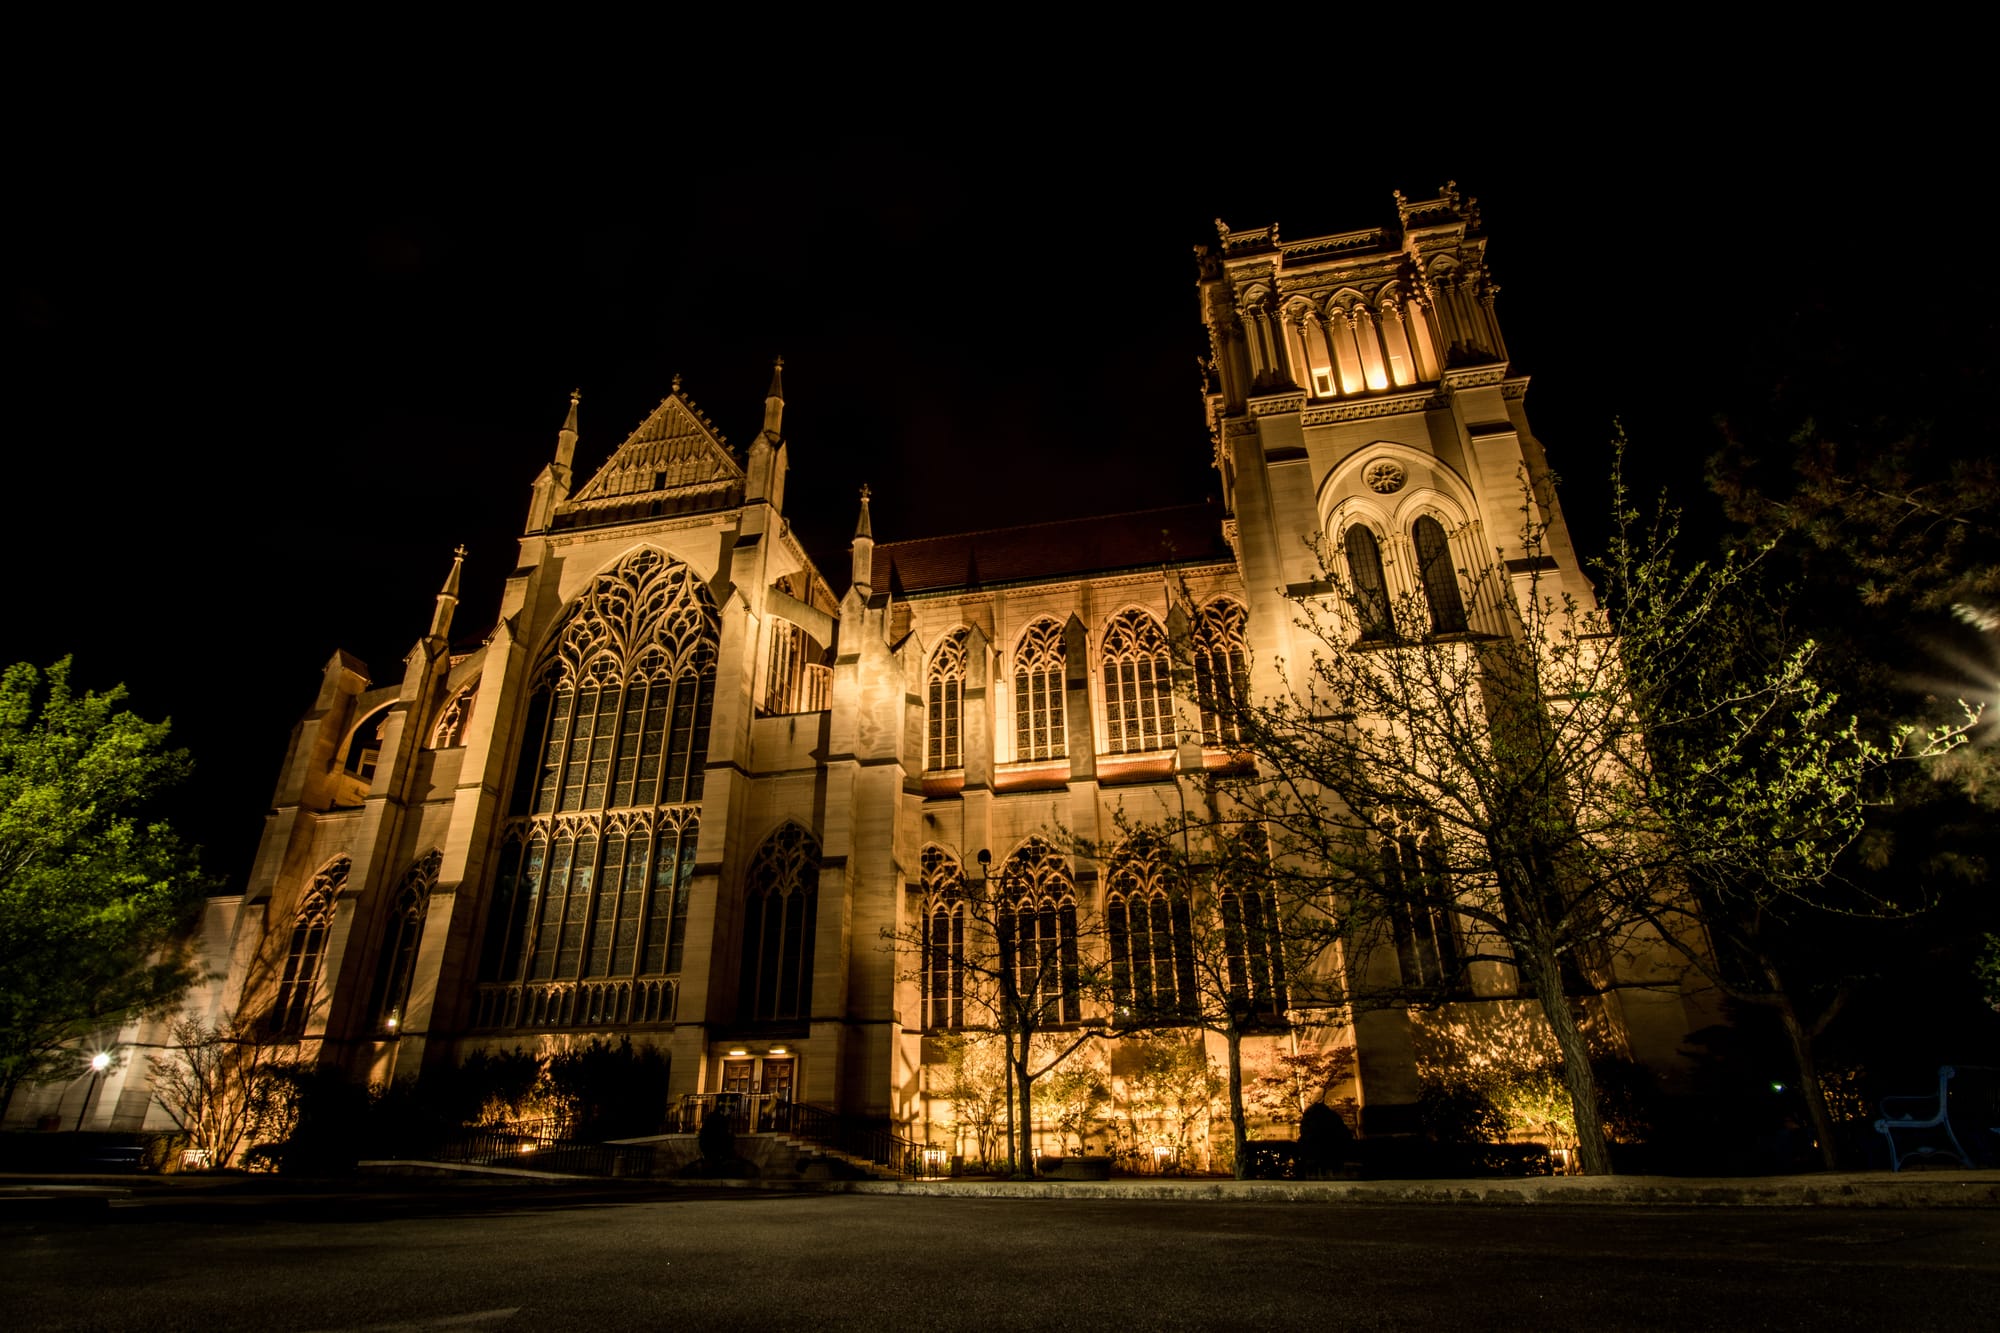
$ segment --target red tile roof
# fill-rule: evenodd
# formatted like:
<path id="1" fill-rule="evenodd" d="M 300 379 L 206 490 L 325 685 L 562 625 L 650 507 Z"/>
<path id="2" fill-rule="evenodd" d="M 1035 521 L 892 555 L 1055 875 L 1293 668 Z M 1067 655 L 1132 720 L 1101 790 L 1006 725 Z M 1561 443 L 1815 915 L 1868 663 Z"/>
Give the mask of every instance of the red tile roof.
<path id="1" fill-rule="evenodd" d="M 1110 515 L 1048 522 L 907 541 L 878 543 L 873 550 L 872 583 L 876 590 L 908 594 L 1091 575 L 1171 564 L 1208 563 L 1234 560 L 1222 533 L 1222 511 L 1210 502 Z"/>

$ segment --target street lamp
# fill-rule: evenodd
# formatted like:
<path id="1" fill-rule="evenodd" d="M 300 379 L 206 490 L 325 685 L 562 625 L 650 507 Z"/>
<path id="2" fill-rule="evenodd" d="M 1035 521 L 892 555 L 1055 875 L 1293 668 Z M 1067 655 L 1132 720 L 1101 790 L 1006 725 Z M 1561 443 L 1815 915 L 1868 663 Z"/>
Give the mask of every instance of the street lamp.
<path id="1" fill-rule="evenodd" d="M 90 1101 L 105 1070 L 109 1067 L 112 1057 L 108 1052 L 100 1051 L 93 1056 L 90 1062 L 92 1074 L 90 1084 L 87 1088 L 75 1127 L 75 1132 L 80 1132 L 89 1107 Z"/>

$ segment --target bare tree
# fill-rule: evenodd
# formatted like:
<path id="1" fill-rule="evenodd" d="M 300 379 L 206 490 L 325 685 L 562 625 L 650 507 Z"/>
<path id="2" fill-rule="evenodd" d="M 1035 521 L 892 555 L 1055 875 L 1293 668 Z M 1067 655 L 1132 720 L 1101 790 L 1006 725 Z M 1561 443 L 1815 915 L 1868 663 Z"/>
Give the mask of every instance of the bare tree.
<path id="1" fill-rule="evenodd" d="M 1729 660 L 1716 651 L 1745 572 L 1740 564 L 1676 566 L 1671 521 L 1641 533 L 1621 496 L 1617 542 L 1606 570 L 1608 608 L 1582 602 L 1553 585 L 1541 508 L 1528 496 L 1519 559 L 1452 571 L 1446 544 L 1437 541 L 1414 592 L 1391 599 L 1371 538 L 1323 549 L 1324 589 L 1294 603 L 1310 660 L 1292 665 L 1287 688 L 1268 699 L 1212 688 L 1202 707 L 1225 712 L 1258 762 L 1257 778 L 1236 784 L 1234 800 L 1269 830 L 1277 861 L 1324 878 L 1329 894 L 1367 903 L 1395 941 L 1404 986 L 1449 995 L 1477 962 L 1503 963 L 1538 1002 L 1556 1042 L 1586 1173 L 1611 1170 L 1587 1034 L 1587 998 L 1612 986 L 1617 966 L 1666 950 L 1714 970 L 1689 888 L 1691 874 L 1759 895 L 1811 898 L 1859 827 L 1863 780 L 1891 752 L 1835 718 L 1802 650 L 1760 665 Z"/>
<path id="2" fill-rule="evenodd" d="M 227 1017 L 213 1027 L 193 1016 L 173 1023 L 168 1054 L 149 1057 L 155 1099 L 211 1167 L 232 1166 L 243 1149 L 257 1142 L 287 1138 L 297 1117 L 295 1076 L 300 1070 L 295 1046 L 272 1041 L 268 1024 Z"/>

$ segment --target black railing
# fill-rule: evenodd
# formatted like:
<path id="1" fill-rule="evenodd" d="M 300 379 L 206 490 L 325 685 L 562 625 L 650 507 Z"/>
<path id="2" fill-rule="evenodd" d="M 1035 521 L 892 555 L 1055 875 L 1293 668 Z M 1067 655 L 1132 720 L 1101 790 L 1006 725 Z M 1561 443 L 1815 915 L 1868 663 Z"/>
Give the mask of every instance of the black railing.
<path id="1" fill-rule="evenodd" d="M 925 1174 L 922 1146 L 881 1126 L 846 1116 L 823 1106 L 793 1101 L 776 1094 L 713 1093 L 684 1095 L 674 1113 L 673 1122 L 680 1133 L 696 1133 L 710 1114 L 722 1113 L 734 1134 L 779 1134 L 873 1164 L 901 1176 L 912 1177 Z"/>
<path id="2" fill-rule="evenodd" d="M 566 1127 L 552 1118 L 500 1126 L 472 1127 L 449 1135 L 436 1149 L 435 1160 L 460 1164 L 601 1177 L 645 1176 L 653 1173 L 655 1149 L 650 1145 L 584 1144 L 561 1137 Z"/>

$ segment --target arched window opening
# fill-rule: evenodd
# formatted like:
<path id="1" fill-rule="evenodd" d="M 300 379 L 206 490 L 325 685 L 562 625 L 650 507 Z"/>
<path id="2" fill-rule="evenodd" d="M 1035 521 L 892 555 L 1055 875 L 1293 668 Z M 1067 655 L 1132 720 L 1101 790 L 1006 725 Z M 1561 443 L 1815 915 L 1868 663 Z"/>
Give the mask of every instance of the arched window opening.
<path id="1" fill-rule="evenodd" d="M 371 783 L 380 757 L 383 727 L 390 710 L 385 707 L 371 714 L 356 727 L 349 741 L 344 762 L 344 772 L 366 783 Z"/>
<path id="2" fill-rule="evenodd" d="M 1014 688 L 1014 707 L 1016 718 L 1016 759 L 1029 761 L 1056 759 L 1066 756 L 1065 707 L 1065 640 L 1062 626 L 1052 619 L 1042 619 L 1027 628 L 1015 651 Z"/>
<path id="3" fill-rule="evenodd" d="M 1266 887 L 1253 881 L 1224 885 L 1219 896 L 1231 1007 L 1245 1017 L 1275 1019 L 1289 1007 L 1281 922 L 1277 915 L 1275 895 Z M 1245 864 L 1261 864 L 1269 858 L 1261 829 L 1253 828 L 1246 836 L 1252 840 L 1252 855 L 1245 859 Z"/>
<path id="4" fill-rule="evenodd" d="M 1246 637 L 1247 613 L 1241 604 L 1227 599 L 1214 601 L 1202 609 L 1193 626 L 1194 686 L 1201 715 L 1204 745 L 1217 747 L 1237 745 L 1243 740 L 1240 711 L 1248 702 L 1248 679 Z"/>
<path id="5" fill-rule="evenodd" d="M 501 1026 L 551 1026 L 589 1022 L 672 1020 L 672 985 L 682 959 L 714 690 L 719 618 L 705 586 L 688 566 L 643 548 L 594 580 L 555 636 L 537 674 L 513 788 L 512 816 L 498 856 L 481 969 L 480 1023 Z"/>
<path id="6" fill-rule="evenodd" d="M 1127 753 L 1161 749 L 1175 744 L 1171 695 L 1171 666 L 1167 638 L 1158 621 L 1144 611 L 1134 609 L 1114 618 L 1107 627 L 1102 651 L 1109 753 Z"/>
<path id="7" fill-rule="evenodd" d="M 957 769 L 963 766 L 962 735 L 962 702 L 969 632 L 961 628 L 946 636 L 932 656 L 928 672 L 926 702 L 926 769 L 932 771 Z"/>
<path id="8" fill-rule="evenodd" d="M 749 1023 L 797 1022 L 810 1018 L 820 846 L 804 828 L 789 822 L 771 835 L 757 852 L 746 875 L 742 973 L 740 978 L 739 1019 Z"/>
<path id="9" fill-rule="evenodd" d="M 964 1026 L 966 906 L 964 900 L 966 888 L 961 864 L 948 853 L 935 845 L 923 848 L 921 860 L 923 899 L 922 1019 L 924 1030 L 953 1030 Z"/>
<path id="10" fill-rule="evenodd" d="M 343 856 L 318 873 L 303 896 L 289 944 L 270 1020 L 275 1036 L 295 1040 L 303 1036 L 315 1002 L 337 900 L 349 874 L 351 862 Z"/>
<path id="11" fill-rule="evenodd" d="M 1378 541 L 1373 531 L 1364 524 L 1356 522 L 1347 528 L 1344 538 L 1354 609 L 1361 625 L 1361 638 L 1378 639 L 1391 637 L 1393 628 L 1387 584 Z"/>
<path id="12" fill-rule="evenodd" d="M 516 791 L 515 814 L 536 815 L 681 804 L 700 800 L 714 687 L 719 618 L 706 588 L 689 567 L 644 549 L 594 581 L 554 641 L 537 678 Z"/>
<path id="13" fill-rule="evenodd" d="M 476 681 L 454 694 L 441 711 L 433 728 L 430 740 L 430 748 L 441 749 L 458 747 L 464 745 L 478 689 Z"/>
<path id="14" fill-rule="evenodd" d="M 1412 536 L 1422 584 L 1434 634 L 1464 633 L 1468 626 L 1465 608 L 1443 526 L 1433 517 L 1425 515 L 1416 519 L 1412 527 Z"/>
<path id="15" fill-rule="evenodd" d="M 826 710 L 829 706 L 831 667 L 825 663 L 826 650 L 799 626 L 781 618 L 775 618 L 771 624 L 769 659 L 765 691 L 761 706 L 763 715 L 782 715 Z"/>
<path id="16" fill-rule="evenodd" d="M 1445 871 L 1434 842 L 1435 834 L 1422 835 L 1407 829 L 1386 829 L 1380 851 L 1386 896 L 1392 905 L 1391 923 L 1402 981 L 1408 987 L 1429 990 L 1453 990 L 1462 984 L 1460 955 Z"/>
<path id="17" fill-rule="evenodd" d="M 392 1036 L 399 1034 L 407 1012 L 429 898 L 435 886 L 442 859 L 441 852 L 432 849 L 408 871 L 397 888 L 385 927 L 370 1010 L 376 1032 Z"/>
<path id="18" fill-rule="evenodd" d="M 1141 848 L 1128 848 L 1113 861 L 1106 907 L 1110 937 L 1115 1015 L 1120 1022 L 1152 1023 L 1193 1018 L 1199 1011 L 1189 906 L 1185 895 L 1167 882 L 1167 866 Z"/>
<path id="19" fill-rule="evenodd" d="M 1013 978 L 1015 992 L 1021 1003 L 1035 1011 L 1043 1024 L 1081 1022 L 1080 965 L 1074 883 L 1065 863 L 1048 843 L 1032 838 L 1011 856 L 1002 871 L 1004 902 L 1000 915 L 1000 967 Z"/>

